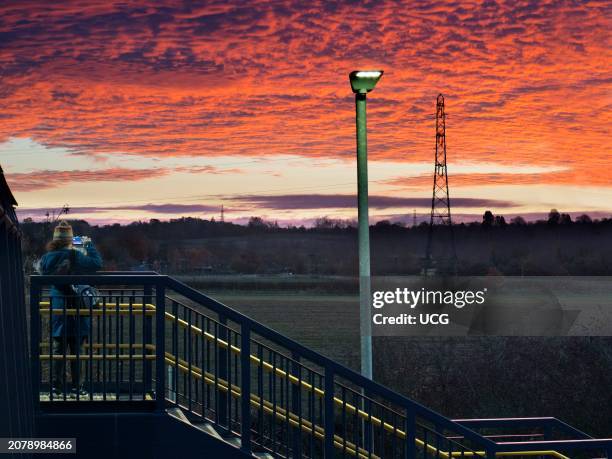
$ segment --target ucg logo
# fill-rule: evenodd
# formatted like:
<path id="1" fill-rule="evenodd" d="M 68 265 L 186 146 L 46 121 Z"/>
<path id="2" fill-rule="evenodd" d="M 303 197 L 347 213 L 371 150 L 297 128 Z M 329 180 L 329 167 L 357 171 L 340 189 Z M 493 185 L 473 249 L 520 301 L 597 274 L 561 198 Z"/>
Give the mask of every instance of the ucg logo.
<path id="1" fill-rule="evenodd" d="M 428 324 L 437 325 L 445 325 L 449 324 L 449 314 L 419 314 L 419 319 L 420 323 L 424 325 Z"/>

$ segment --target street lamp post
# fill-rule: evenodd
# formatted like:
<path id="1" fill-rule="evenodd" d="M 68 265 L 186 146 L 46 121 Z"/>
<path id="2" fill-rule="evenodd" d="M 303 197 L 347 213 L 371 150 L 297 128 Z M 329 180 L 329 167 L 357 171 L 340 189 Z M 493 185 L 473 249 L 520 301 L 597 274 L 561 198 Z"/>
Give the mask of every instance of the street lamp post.
<path id="1" fill-rule="evenodd" d="M 372 90 L 382 75 L 383 71 L 352 71 L 349 76 L 352 89 L 355 94 L 356 108 L 357 173 L 358 199 L 358 224 L 360 309 L 360 332 L 361 374 L 371 380 L 373 376 L 372 365 L 372 340 L 370 311 L 371 302 L 370 256 L 369 233 L 368 197 L 367 148 L 366 101 L 366 94 Z"/>

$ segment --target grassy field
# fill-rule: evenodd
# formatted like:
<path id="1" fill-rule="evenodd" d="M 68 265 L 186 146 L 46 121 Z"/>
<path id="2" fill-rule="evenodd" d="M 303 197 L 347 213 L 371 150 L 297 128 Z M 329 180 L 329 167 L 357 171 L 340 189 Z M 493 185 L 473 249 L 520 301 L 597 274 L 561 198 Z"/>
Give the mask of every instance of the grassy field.
<path id="1" fill-rule="evenodd" d="M 206 290 L 206 294 L 243 313 L 263 324 L 329 357 L 357 370 L 359 365 L 359 305 L 357 296 L 325 294 L 288 294 L 284 292 L 273 293 L 226 292 Z"/>
<path id="2" fill-rule="evenodd" d="M 359 370 L 359 313 L 358 280 L 348 276 L 269 275 L 219 275 L 215 276 L 179 276 L 180 280 L 265 325 L 355 370 Z"/>

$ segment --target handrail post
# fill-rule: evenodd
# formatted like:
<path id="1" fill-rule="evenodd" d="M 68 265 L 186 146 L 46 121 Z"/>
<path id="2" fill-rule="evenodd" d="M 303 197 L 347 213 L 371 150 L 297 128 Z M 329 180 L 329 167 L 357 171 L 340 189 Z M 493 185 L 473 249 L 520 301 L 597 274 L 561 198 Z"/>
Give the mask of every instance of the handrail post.
<path id="1" fill-rule="evenodd" d="M 146 307 L 147 303 L 152 302 L 152 286 L 149 284 L 144 285 L 143 294 L 143 315 L 145 323 L 144 325 L 143 340 L 143 354 L 148 356 L 149 352 L 147 345 L 152 344 L 152 318 L 148 315 Z M 146 358 L 144 359 L 143 380 L 143 393 L 149 393 L 152 388 L 152 366 L 151 361 Z"/>
<path id="2" fill-rule="evenodd" d="M 362 420 L 363 436 L 363 448 L 373 454 L 373 425 L 371 421 L 372 411 L 372 405 L 370 401 L 371 395 L 369 391 L 364 388 L 362 391 L 362 408 L 365 413 L 369 413 L 370 418 Z"/>
<path id="3" fill-rule="evenodd" d="M 156 290 L 156 411 L 161 412 L 165 411 L 165 285 L 158 281 L 155 286 Z"/>
<path id="4" fill-rule="evenodd" d="M 251 380 L 250 345 L 250 327 L 247 321 L 241 323 L 241 351 L 240 355 L 241 367 L 241 450 L 247 454 L 251 454 L 251 412 L 250 407 L 251 385 Z"/>
<path id="5" fill-rule="evenodd" d="M 228 380 L 228 366 L 229 348 L 230 344 L 229 339 L 230 336 L 227 329 L 227 320 L 225 316 L 219 316 L 219 321 L 220 325 L 217 331 L 219 340 L 222 340 L 228 343 L 227 349 L 220 346 L 217 348 L 219 360 L 218 365 L 215 369 L 219 378 L 227 382 Z M 219 407 L 218 422 L 222 429 L 227 429 L 228 433 L 231 430 L 228 415 L 228 403 L 229 393 L 219 390 L 215 396 L 219 398 L 218 409 Z"/>
<path id="6" fill-rule="evenodd" d="M 495 449 L 491 448 L 487 448 L 486 453 L 486 459 L 495 459 L 496 457 L 496 453 Z"/>
<path id="7" fill-rule="evenodd" d="M 301 404 L 301 378 L 300 355 L 294 351 L 292 354 L 292 375 L 298 379 L 298 384 L 292 384 L 292 406 L 291 411 L 299 417 L 298 426 L 293 428 L 293 457 L 297 459 L 302 459 L 302 443 L 301 420 L 302 415 Z"/>
<path id="8" fill-rule="evenodd" d="M 334 371 L 332 365 L 326 362 L 324 376 L 324 388 L 325 392 L 324 399 L 324 430 L 325 434 L 324 443 L 324 457 L 327 459 L 333 459 L 335 454 L 334 447 L 335 422 L 334 407 Z"/>
<path id="9" fill-rule="evenodd" d="M 405 431 L 406 435 L 406 439 L 404 459 L 416 459 L 416 418 L 415 413 L 413 408 L 407 408 L 406 413 Z"/>
<path id="10" fill-rule="evenodd" d="M 41 375 L 40 368 L 40 305 L 41 289 L 39 284 L 35 281 L 31 281 L 30 292 L 30 319 L 31 323 L 30 327 L 31 349 L 31 367 L 32 393 L 35 413 L 40 411 L 40 379 Z M 50 322 L 52 318 L 52 313 L 50 310 L 49 318 Z M 49 380 L 50 388 L 52 376 L 50 373 Z M 49 337 L 49 344 L 51 347 L 51 337 Z"/>
<path id="11" fill-rule="evenodd" d="M 443 447 L 444 445 L 441 446 L 441 438 L 445 438 L 444 435 L 444 430 L 440 424 L 439 422 L 434 422 L 434 432 L 436 433 L 435 438 L 436 443 L 435 446 L 437 451 L 440 451 L 441 447 Z"/>

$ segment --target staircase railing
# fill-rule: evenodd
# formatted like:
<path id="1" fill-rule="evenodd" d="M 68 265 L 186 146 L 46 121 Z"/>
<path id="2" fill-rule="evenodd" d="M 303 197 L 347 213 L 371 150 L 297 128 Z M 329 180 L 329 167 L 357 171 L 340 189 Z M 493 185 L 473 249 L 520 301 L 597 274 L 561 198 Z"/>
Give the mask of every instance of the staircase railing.
<path id="1" fill-rule="evenodd" d="M 479 424 L 474 420 L 453 421 L 372 381 L 170 277 L 153 274 L 112 273 L 95 276 L 33 276 L 31 284 L 33 372 L 37 402 L 46 407 L 69 401 L 96 403 L 112 402 L 164 410 L 169 403 L 178 406 L 196 421 L 211 423 L 220 432 L 241 438 L 240 447 L 244 452 L 265 451 L 279 457 L 338 457 L 381 458 L 535 456 L 568 457 L 556 451 L 586 450 L 612 456 L 612 441 L 587 438 L 552 437 L 550 429 L 532 422 L 530 432 L 509 437 L 476 432 L 477 428 L 491 429 L 500 425 Z M 48 285 L 89 284 L 100 288 L 100 305 L 77 308 L 69 301 L 58 307 L 45 289 Z M 86 317 L 91 319 L 84 344 L 71 351 L 69 343 L 57 343 L 65 337 L 54 337 L 50 316 L 72 321 L 78 329 Z M 52 391 L 54 364 L 63 369 L 72 360 L 77 381 L 83 379 L 86 392 L 77 391 L 71 399 L 64 370 L 59 391 Z"/>

